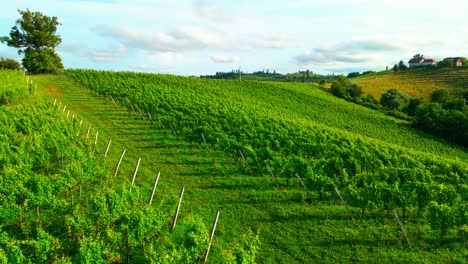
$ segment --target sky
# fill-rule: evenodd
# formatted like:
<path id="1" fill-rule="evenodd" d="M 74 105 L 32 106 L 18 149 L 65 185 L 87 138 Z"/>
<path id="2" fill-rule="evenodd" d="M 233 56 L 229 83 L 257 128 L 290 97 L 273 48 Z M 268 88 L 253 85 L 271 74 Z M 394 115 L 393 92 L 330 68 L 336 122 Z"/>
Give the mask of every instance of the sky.
<path id="1" fill-rule="evenodd" d="M 55 16 L 61 24 L 57 30 L 63 41 L 56 50 L 61 57 L 66 68 L 84 68 L 165 73 L 181 75 L 202 75 L 235 69 L 250 72 L 269 69 L 284 73 L 308 69 L 319 74 L 345 74 L 350 72 L 372 70 L 376 71 L 390 68 L 401 60 L 407 62 L 415 53 L 439 60 L 445 57 L 468 56 L 468 26 L 465 13 L 468 9 L 468 1 L 454 0 L 435 1 L 403 0 L 293 0 L 286 1 L 266 0 L 238 0 L 234 1 L 194 0 L 161 1 L 157 0 L 19 0 L 12 1 L 0 0 L 0 36 L 7 36 L 19 17 L 18 10 L 38 11 L 49 16 Z M 0 57 L 22 60 L 14 48 L 0 44 Z"/>

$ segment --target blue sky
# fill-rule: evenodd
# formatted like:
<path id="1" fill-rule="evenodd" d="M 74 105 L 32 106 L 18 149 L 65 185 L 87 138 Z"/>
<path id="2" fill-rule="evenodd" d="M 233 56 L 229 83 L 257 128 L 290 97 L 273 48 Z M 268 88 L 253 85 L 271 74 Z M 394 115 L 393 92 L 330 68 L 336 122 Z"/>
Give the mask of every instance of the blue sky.
<path id="1" fill-rule="evenodd" d="M 372 1 L 364 0 L 298 0 L 283 1 L 249 0 L 225 1 L 203 0 L 154 1 L 146 0 L 21 0 L 9 1 L 3 0 L 0 16 L 0 36 L 7 36 L 19 15 L 17 9 L 39 11 L 50 16 L 56 16 L 61 24 L 58 32 L 62 39 L 62 43 L 57 50 L 66 68 L 85 68 L 139 71 L 189 75 L 212 74 L 218 71 L 228 71 L 239 68 L 248 72 L 266 69 L 284 73 L 307 69 L 323 74 L 370 70 L 381 70 L 402 60 L 406 61 L 419 52 L 429 58 L 440 59 L 451 56 L 468 56 L 468 29 L 465 12 L 468 8 L 468 1 L 450 0 L 441 1 L 395 0 Z M 0 57 L 20 59 L 15 49 L 0 44 Z"/>

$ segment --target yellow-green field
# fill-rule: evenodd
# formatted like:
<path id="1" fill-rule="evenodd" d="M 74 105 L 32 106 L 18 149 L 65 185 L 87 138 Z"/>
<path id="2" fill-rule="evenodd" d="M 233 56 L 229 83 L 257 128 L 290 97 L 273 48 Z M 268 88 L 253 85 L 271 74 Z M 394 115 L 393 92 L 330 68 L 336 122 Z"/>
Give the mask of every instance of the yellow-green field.
<path id="1" fill-rule="evenodd" d="M 395 73 L 391 71 L 380 72 L 351 79 L 350 80 L 362 87 L 365 93 L 370 93 L 379 99 L 383 93 L 392 88 L 396 88 L 402 92 L 407 94 L 413 98 L 421 98 L 428 99 L 431 93 L 435 90 L 441 88 L 445 88 L 456 93 L 468 88 L 468 68 L 421 68 L 417 69 L 411 69 Z"/>

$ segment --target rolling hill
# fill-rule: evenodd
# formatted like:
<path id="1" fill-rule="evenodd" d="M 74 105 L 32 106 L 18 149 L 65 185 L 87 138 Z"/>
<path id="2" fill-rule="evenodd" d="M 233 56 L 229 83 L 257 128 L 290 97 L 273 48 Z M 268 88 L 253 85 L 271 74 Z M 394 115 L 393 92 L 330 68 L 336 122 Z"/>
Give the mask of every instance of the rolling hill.
<path id="1" fill-rule="evenodd" d="M 416 68 L 398 72 L 388 71 L 384 71 L 361 76 L 350 79 L 353 82 L 362 87 L 365 93 L 370 93 L 379 99 L 383 93 L 392 88 L 395 88 L 407 94 L 413 98 L 423 98 L 428 100 L 432 91 L 441 88 L 445 88 L 455 93 L 460 93 L 464 90 L 468 89 L 468 68 L 464 67 L 462 68 Z"/>
<path id="2" fill-rule="evenodd" d="M 155 174 L 161 171 L 161 180 L 156 196 L 158 202 L 155 208 L 158 226 L 151 235 L 130 226 L 132 251 L 129 251 L 128 227 L 125 235 L 126 222 L 116 220 L 116 230 L 96 213 L 93 220 L 83 219 L 90 227 L 84 230 L 77 229 L 70 235 L 91 234 L 87 238 L 88 247 L 69 253 L 94 255 L 93 246 L 99 245 L 104 251 L 99 257 L 107 262 L 138 258 L 143 262 L 168 260 L 169 252 L 192 255 L 206 249 L 207 233 L 216 211 L 221 211 L 209 263 L 252 263 L 252 251 L 258 263 L 343 263 L 347 262 L 392 263 L 404 260 L 411 263 L 444 262 L 462 262 L 466 253 L 463 240 L 458 234 L 466 229 L 466 184 L 468 172 L 468 153 L 465 149 L 419 132 L 380 113 L 339 99 L 310 84 L 225 80 L 211 80 L 167 75 L 83 70 L 67 70 L 64 75 L 37 75 L 33 79 L 43 100 L 62 102 L 58 110 L 68 122 L 72 122 L 66 109 L 75 117 L 74 129 L 82 128 L 77 120 L 82 119 L 93 128 L 92 135 L 100 138 L 95 144 L 82 134 L 81 139 L 87 142 L 88 149 L 103 168 L 114 168 L 122 149 L 128 149 L 118 177 L 101 172 L 102 184 L 113 197 L 130 196 L 128 189 L 136 160 L 141 156 L 142 162 L 134 188 L 133 204 L 147 211 L 147 195 L 151 190 Z M 77 214 L 82 210 L 91 214 L 96 206 L 75 189 L 63 191 L 56 187 L 61 200 Z M 169 225 L 182 186 L 186 189 L 177 229 L 170 231 Z M 404 238 L 394 217 L 390 213 L 393 209 L 403 220 L 411 245 Z M 67 175 L 70 180 L 75 179 L 75 170 L 58 170 L 55 175 Z M 47 224 L 47 215 L 53 215 L 55 208 L 43 208 L 42 221 Z M 112 146 L 107 159 L 103 155 L 107 139 L 112 139 Z M 183 243 L 184 247 L 168 244 L 170 237 Z M 34 220 L 35 210 L 25 203 L 29 216 Z M 7 245 L 22 246 L 13 235 Z M 102 202 L 98 190 L 91 199 Z M 349 211 L 337 195 L 339 191 L 349 207 Z M 15 230 L 16 218 L 11 217 L 11 230 Z M 67 233 L 51 234 L 67 240 Z M 140 228 L 154 229 L 152 225 L 138 224 Z M 116 213 L 102 214 L 114 220 Z M 118 205 L 113 199 L 106 198 L 112 206 Z M 93 224 L 95 219 L 106 230 Z M 258 233 L 260 244 L 253 243 Z M 76 199 L 68 199 L 74 190 Z M 113 248 L 104 247 L 111 240 Z M 66 224 L 79 225 L 69 219 Z M 185 247 L 193 251 L 176 251 Z M 27 245 L 24 252 L 32 252 Z M 301 182 L 309 189 L 305 192 Z"/>

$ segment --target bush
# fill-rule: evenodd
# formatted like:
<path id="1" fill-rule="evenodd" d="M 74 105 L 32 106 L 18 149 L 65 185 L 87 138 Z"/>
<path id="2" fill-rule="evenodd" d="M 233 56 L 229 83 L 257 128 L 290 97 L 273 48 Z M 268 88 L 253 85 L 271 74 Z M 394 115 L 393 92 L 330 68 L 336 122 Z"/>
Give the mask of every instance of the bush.
<path id="1" fill-rule="evenodd" d="M 0 69 L 4 69 L 17 70 L 21 69 L 20 64 L 16 61 L 12 59 L 8 59 L 0 58 Z"/>

